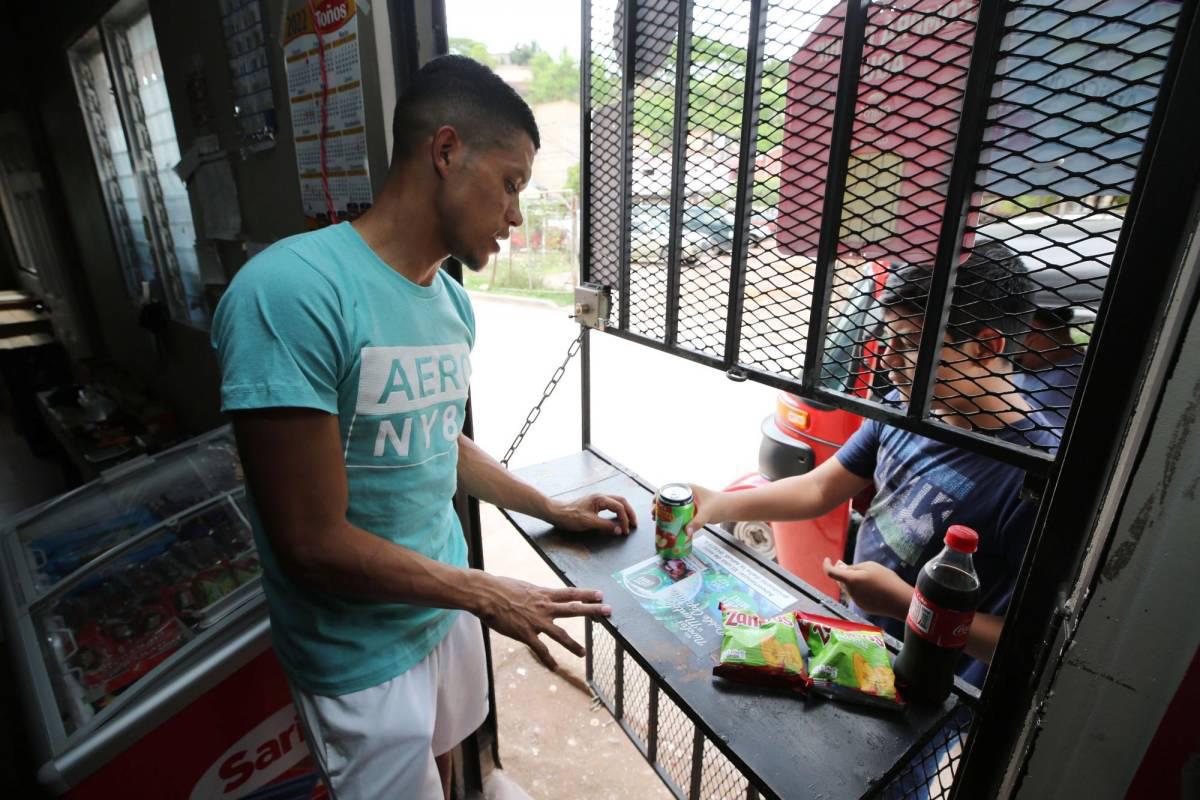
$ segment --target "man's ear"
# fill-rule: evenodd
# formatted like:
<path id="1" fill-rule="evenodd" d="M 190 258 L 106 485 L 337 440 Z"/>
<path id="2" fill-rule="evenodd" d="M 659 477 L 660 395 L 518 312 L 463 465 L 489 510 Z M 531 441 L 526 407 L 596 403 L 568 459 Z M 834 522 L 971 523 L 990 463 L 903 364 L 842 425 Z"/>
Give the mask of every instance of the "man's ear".
<path id="1" fill-rule="evenodd" d="M 984 327 L 966 343 L 965 348 L 973 360 L 984 362 L 1004 355 L 1006 350 L 1006 337 L 996 329 L 989 327 Z"/>
<path id="2" fill-rule="evenodd" d="M 463 143 L 454 127 L 446 125 L 437 129 L 432 138 L 430 152 L 434 168 L 440 178 L 445 178 L 453 166 L 457 166 L 462 157 Z"/>

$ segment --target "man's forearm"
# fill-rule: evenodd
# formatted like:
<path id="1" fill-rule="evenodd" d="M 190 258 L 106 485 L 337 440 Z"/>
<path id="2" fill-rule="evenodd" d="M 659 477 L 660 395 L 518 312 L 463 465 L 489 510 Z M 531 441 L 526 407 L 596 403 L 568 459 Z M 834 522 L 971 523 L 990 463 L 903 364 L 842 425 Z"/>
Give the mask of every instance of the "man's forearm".
<path id="1" fill-rule="evenodd" d="M 382 602 L 393 602 L 432 607 L 468 610 L 474 613 L 482 613 L 487 601 L 489 576 L 477 570 L 462 569 L 434 560 L 356 527 L 344 521 L 337 531 L 307 538 L 313 543 L 297 551 L 276 553 L 290 577 L 303 585 L 331 593 Z"/>
<path id="2" fill-rule="evenodd" d="M 459 440 L 458 476 L 460 484 L 470 495 L 482 501 L 513 511 L 548 520 L 553 511 L 554 502 L 534 487 L 518 478 L 465 435 L 460 435 Z"/>

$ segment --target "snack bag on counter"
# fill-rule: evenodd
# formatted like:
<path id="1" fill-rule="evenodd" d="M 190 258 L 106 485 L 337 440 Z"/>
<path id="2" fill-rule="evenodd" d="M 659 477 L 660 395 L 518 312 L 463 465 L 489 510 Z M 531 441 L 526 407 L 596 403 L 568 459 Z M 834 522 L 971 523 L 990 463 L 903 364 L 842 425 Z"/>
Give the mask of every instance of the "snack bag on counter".
<path id="1" fill-rule="evenodd" d="M 745 683 L 789 688 L 805 692 L 809 682 L 799 644 L 798 629 L 794 615 L 789 613 L 765 619 L 752 612 L 727 606 L 721 603 L 724 631 L 719 664 L 713 668 L 714 675 Z"/>
<path id="2" fill-rule="evenodd" d="M 797 612 L 795 617 L 811 652 L 808 667 L 813 690 L 827 696 L 885 708 L 902 709 L 905 703 L 896 691 L 894 675 L 882 630 L 876 627 L 833 618 Z"/>

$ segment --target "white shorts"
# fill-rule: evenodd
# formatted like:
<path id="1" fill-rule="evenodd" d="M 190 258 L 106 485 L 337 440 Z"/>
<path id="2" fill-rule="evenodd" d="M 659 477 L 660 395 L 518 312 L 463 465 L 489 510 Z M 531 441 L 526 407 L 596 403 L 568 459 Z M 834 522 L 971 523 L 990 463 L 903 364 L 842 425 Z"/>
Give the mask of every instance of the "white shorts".
<path id="1" fill-rule="evenodd" d="M 416 800 L 442 800 L 442 788 L 434 757 L 449 752 L 483 724 L 489 711 L 486 667 L 481 626 L 476 616 L 460 611 L 457 619 L 442 642 L 416 666 L 386 683 L 346 695 L 326 697 L 291 689 L 313 756 L 334 800 L 400 798 Z"/>

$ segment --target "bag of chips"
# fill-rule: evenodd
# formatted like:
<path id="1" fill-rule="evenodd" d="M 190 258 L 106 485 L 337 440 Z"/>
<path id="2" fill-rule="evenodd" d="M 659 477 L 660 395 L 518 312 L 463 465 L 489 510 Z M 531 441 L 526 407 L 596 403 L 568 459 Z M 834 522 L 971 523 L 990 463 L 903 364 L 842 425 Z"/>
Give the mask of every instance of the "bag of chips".
<path id="1" fill-rule="evenodd" d="M 813 690 L 826 696 L 892 709 L 904 708 L 904 702 L 897 692 L 894 675 L 882 630 L 876 627 L 833 618 L 797 612 L 795 616 L 809 648 L 809 677 Z"/>
<path id="2" fill-rule="evenodd" d="M 793 614 L 789 613 L 765 619 L 752 612 L 721 604 L 724 630 L 719 664 L 713 670 L 715 675 L 746 683 L 787 688 L 803 691 L 807 689 L 808 678 L 800 648 L 797 622 Z"/>

